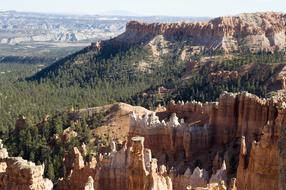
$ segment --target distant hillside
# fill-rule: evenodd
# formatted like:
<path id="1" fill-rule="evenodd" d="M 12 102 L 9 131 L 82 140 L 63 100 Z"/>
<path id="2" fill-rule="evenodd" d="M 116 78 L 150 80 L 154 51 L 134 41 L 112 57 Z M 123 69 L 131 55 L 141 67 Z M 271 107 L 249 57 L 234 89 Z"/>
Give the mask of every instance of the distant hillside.
<path id="1" fill-rule="evenodd" d="M 255 14 L 244 14 L 233 17 L 223 17 L 214 19 L 207 22 L 191 23 L 149 24 L 133 21 L 129 22 L 124 33 L 113 39 L 95 43 L 88 47 L 49 66 L 28 79 L 44 82 L 49 82 L 63 86 L 78 85 L 82 87 L 91 87 L 104 88 L 108 87 L 119 90 L 126 90 L 131 86 L 136 86 L 136 91 L 134 91 L 132 101 L 138 96 L 138 92 L 156 91 L 159 86 L 164 86 L 173 92 L 172 97 L 188 99 L 213 100 L 224 90 L 237 91 L 246 90 L 264 97 L 268 92 L 284 89 L 284 51 L 286 44 L 285 25 L 286 15 L 278 13 L 257 13 Z M 259 77 L 258 73 L 263 75 Z"/>

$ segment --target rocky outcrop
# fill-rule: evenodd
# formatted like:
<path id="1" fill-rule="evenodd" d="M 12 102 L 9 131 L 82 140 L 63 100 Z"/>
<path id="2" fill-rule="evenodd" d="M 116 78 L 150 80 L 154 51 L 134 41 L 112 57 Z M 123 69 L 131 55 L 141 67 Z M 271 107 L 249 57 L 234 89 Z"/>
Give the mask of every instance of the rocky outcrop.
<path id="1" fill-rule="evenodd" d="M 44 165 L 38 166 L 31 162 L 25 160 L 20 157 L 9 157 L 7 150 L 3 147 L 2 140 L 0 143 L 0 189 L 5 190 L 51 190 L 53 187 L 53 183 L 49 179 L 43 178 L 44 169 Z"/>
<path id="2" fill-rule="evenodd" d="M 275 119 L 268 122 L 264 127 L 261 133 L 261 138 L 257 141 L 253 141 L 251 148 L 247 148 L 244 137 L 242 138 L 239 164 L 237 172 L 237 189 L 244 189 L 246 188 L 252 190 L 257 189 L 261 190 L 272 189 L 285 189 L 283 185 L 285 181 L 284 179 L 285 175 L 284 170 L 284 160 L 283 149 L 285 149 L 283 142 L 284 136 L 283 131 L 285 127 L 286 121 L 286 108 L 285 103 L 280 103 L 277 112 Z"/>
<path id="3" fill-rule="evenodd" d="M 162 44 L 164 48 L 168 43 L 172 43 L 172 41 L 181 40 L 188 41 L 189 49 L 191 51 L 198 51 L 196 49 L 212 51 L 221 50 L 225 52 L 229 52 L 246 51 L 250 52 L 265 51 L 271 52 L 284 49 L 286 46 L 286 37 L 285 33 L 286 27 L 286 14 L 270 12 L 266 12 L 264 13 L 260 13 L 242 14 L 238 16 L 221 17 L 213 19 L 208 22 L 186 23 L 158 23 L 150 24 L 133 21 L 129 22 L 126 27 L 126 32 L 109 42 L 116 44 L 123 43 L 136 44 L 140 44 L 144 43 L 147 44 L 160 36 L 160 41 L 165 41 Z"/>
<path id="4" fill-rule="evenodd" d="M 128 180 L 128 190 L 145 190 L 149 189 L 160 190 L 172 190 L 172 184 L 171 180 L 168 176 L 164 176 L 165 172 L 162 171 L 162 173 L 157 173 L 158 166 L 157 165 L 157 161 L 156 159 L 152 159 L 149 171 L 147 169 L 145 164 L 144 153 L 144 138 L 142 137 L 136 137 L 132 138 L 132 145 L 130 151 L 129 163 L 128 166 L 127 170 Z"/>
<path id="5" fill-rule="evenodd" d="M 218 102 L 205 103 L 195 102 L 172 102 L 165 108 L 160 108 L 158 113 L 148 111 L 145 115 L 133 113 L 130 120 L 128 142 L 118 151 L 115 142 L 111 142 L 110 153 L 100 154 L 90 162 L 84 162 L 80 152 L 76 147 L 70 159 L 65 159 L 69 166 L 69 173 L 58 184 L 56 189 L 81 189 L 90 188 L 106 190 L 111 189 L 143 189 L 172 189 L 176 190 L 195 189 L 218 190 L 242 190 L 246 189 L 253 190 L 279 189 L 283 189 L 285 173 L 285 164 L 283 130 L 286 123 L 286 106 L 279 98 L 263 99 L 248 93 L 228 93 L 224 92 L 220 97 Z"/>
<path id="6" fill-rule="evenodd" d="M 191 102 L 189 103 L 170 104 L 167 108 L 167 113 L 175 113 L 186 121 L 194 122 L 196 117 L 198 121 L 212 127 L 214 132 L 214 143 L 221 145 L 226 144 L 237 138 L 244 136 L 246 137 L 246 141 L 251 144 L 253 140 L 258 137 L 262 129 L 267 123 L 269 121 L 274 121 L 277 116 L 277 110 L 275 107 L 275 103 L 271 100 L 261 99 L 254 95 L 245 92 L 236 94 L 232 93 L 223 93 L 220 97 L 218 102 L 210 103 Z"/>
<path id="7" fill-rule="evenodd" d="M 90 175 L 88 178 L 88 181 L 85 186 L 84 190 L 94 190 L 94 181 L 92 177 Z"/>
<path id="8" fill-rule="evenodd" d="M 251 148 L 249 157 L 247 157 L 247 152 L 245 143 L 243 137 L 242 144 L 240 158 L 237 174 L 237 185 L 238 189 L 247 189 L 254 190 L 258 189 L 261 190 L 274 189 L 278 189 L 279 181 L 279 171 L 278 173 L 279 168 L 277 143 L 273 142 L 271 138 L 271 131 L 264 132 L 264 133 L 260 142 L 256 142 L 254 141 Z"/>
<path id="9" fill-rule="evenodd" d="M 119 139 L 124 142 L 126 136 L 129 132 L 130 120 L 129 118 L 131 113 L 134 112 L 139 115 L 143 115 L 146 113 L 150 113 L 150 111 L 142 107 L 138 106 L 132 106 L 128 104 L 124 103 L 115 103 L 113 104 L 91 108 L 86 109 L 82 109 L 77 112 L 76 117 L 82 117 L 82 115 L 87 114 L 92 117 L 96 117 L 98 115 L 102 115 L 103 117 L 102 121 L 101 126 L 96 128 L 93 133 L 97 136 L 101 137 L 103 136 L 107 136 L 111 138 L 112 139 Z"/>
<path id="10" fill-rule="evenodd" d="M 223 93 L 220 97 L 218 102 L 207 103 L 193 102 L 185 103 L 181 102 L 176 105 L 174 102 L 167 106 L 165 111 L 158 113 L 159 117 L 154 114 L 147 114 L 143 117 L 139 117 L 135 115 L 132 116 L 132 126 L 129 133 L 129 137 L 140 135 L 145 137 L 145 146 L 152 150 L 153 155 L 159 159 L 160 163 L 165 163 L 167 158 L 170 162 L 182 160 L 191 161 L 212 150 L 211 156 L 211 160 L 202 159 L 203 163 L 210 162 L 204 167 L 214 167 L 213 161 L 218 150 L 228 154 L 235 152 L 239 152 L 229 146 L 242 136 L 245 136 L 247 145 L 250 146 L 253 140 L 259 140 L 262 129 L 269 121 L 273 121 L 277 116 L 278 112 L 273 100 L 264 100 L 260 99 L 256 96 L 246 93 L 232 94 L 234 93 Z M 235 155 L 228 155 L 227 165 L 230 160 L 235 160 Z M 227 149 L 220 149 L 225 146 L 233 149 L 227 152 Z M 169 121 L 165 120 L 169 115 L 171 115 Z"/>
<path id="11" fill-rule="evenodd" d="M 203 179 L 209 184 L 218 184 L 223 180 L 226 186 L 233 189 L 278 189 L 279 179 L 279 167 L 278 140 L 280 137 L 280 131 L 286 123 L 286 118 L 285 103 L 277 98 L 269 99 L 261 99 L 256 96 L 244 92 L 239 94 L 227 93 L 223 93 L 220 97 L 218 102 L 210 103 L 190 102 L 185 103 L 181 101 L 177 104 L 173 102 L 163 111 L 158 113 L 159 117 L 154 114 L 148 115 L 141 117 L 132 116 L 134 126 L 130 131 L 130 136 L 137 135 L 141 135 L 145 137 L 145 146 L 151 149 L 154 156 L 164 163 L 175 163 L 182 161 L 196 167 L 193 161 L 199 159 L 204 168 L 210 173 L 208 177 Z M 177 177 L 172 178 L 174 186 L 180 189 L 186 188 L 188 184 L 187 176 L 191 176 L 191 171 L 185 172 L 186 176 L 182 176 L 177 164 L 176 166 Z M 239 162 L 237 173 L 237 186 L 231 182 L 231 177 L 235 177 L 231 170 L 236 170 L 239 158 L 236 142 L 242 136 L 244 136 L 241 146 Z M 207 150 L 220 151 L 223 156 L 214 155 L 211 151 L 207 153 Z M 166 123 L 163 119 L 170 115 L 170 119 Z M 203 155 L 208 155 L 208 158 L 203 158 Z M 279 165 L 284 165 L 282 160 Z"/>
<path id="12" fill-rule="evenodd" d="M 76 147 L 74 150 L 73 161 L 73 168 L 67 176 L 59 182 L 56 188 L 62 190 L 67 189 L 80 190 L 84 189 L 107 190 L 111 189 L 126 190 L 124 189 L 131 190 L 171 190 L 173 189 L 171 178 L 167 175 L 166 170 L 162 169 L 158 170 L 157 160 L 151 158 L 151 151 L 144 148 L 144 137 L 135 137 L 131 139 L 131 146 L 127 149 L 126 145 L 119 151 L 113 148 L 111 154 L 99 155 L 96 164 L 88 163 L 84 164 L 81 154 Z"/>
<path id="13" fill-rule="evenodd" d="M 172 180 L 174 185 L 174 189 L 185 189 L 188 187 L 204 187 L 206 188 L 208 184 L 208 175 L 207 171 L 198 167 L 196 167 L 193 172 L 188 168 L 183 175 L 173 176 L 172 175 Z"/>
<path id="14" fill-rule="evenodd" d="M 56 189 L 66 190 L 71 189 L 78 190 L 82 189 L 91 188 L 94 186 L 94 182 L 89 177 L 94 178 L 95 174 L 95 170 L 97 162 L 93 157 L 90 162 L 86 163 L 84 162 L 82 154 L 79 150 L 79 149 L 75 147 L 72 153 L 66 156 L 64 160 L 64 163 L 66 167 L 66 172 L 67 172 L 64 180 L 62 179 L 61 178 L 56 187 Z"/>
<path id="15" fill-rule="evenodd" d="M 161 154 L 168 157 L 172 160 L 173 157 L 176 158 L 182 157 L 180 158 L 188 160 L 194 159 L 195 156 L 205 151 L 211 147 L 212 133 L 212 129 L 207 125 L 202 126 L 196 125 L 192 126 L 185 123 L 183 119 L 179 122 L 179 120 L 175 113 L 173 114 L 168 122 L 160 121 L 158 117 L 153 112 L 150 116 L 146 115 L 142 118 L 133 116 L 133 127 L 131 127 L 129 134 L 130 137 L 139 135 L 145 137 L 145 146 L 151 149 L 153 154 L 156 158 L 160 158 L 166 160 L 166 158 L 162 158 Z M 160 144 L 160 146 L 157 145 Z"/>
<path id="16" fill-rule="evenodd" d="M 279 165 L 279 190 L 283 190 L 286 189 L 286 148 L 285 150 L 286 144 L 286 125 L 283 125 L 281 129 L 281 135 L 280 135 L 278 147 L 279 151 L 279 161 L 278 159 Z"/>

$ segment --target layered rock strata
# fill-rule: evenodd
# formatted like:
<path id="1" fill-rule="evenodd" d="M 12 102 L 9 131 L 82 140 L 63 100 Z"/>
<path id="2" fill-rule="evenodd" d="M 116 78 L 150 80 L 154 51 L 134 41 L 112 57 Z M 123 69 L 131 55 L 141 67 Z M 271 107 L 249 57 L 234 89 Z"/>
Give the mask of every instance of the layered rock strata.
<path id="1" fill-rule="evenodd" d="M 285 189 L 285 157 L 283 153 L 285 147 L 283 143 L 284 136 L 283 132 L 286 125 L 286 107 L 285 103 L 281 103 L 277 111 L 277 115 L 274 120 L 268 122 L 263 128 L 261 134 L 261 138 L 257 141 L 253 141 L 251 148 L 247 148 L 244 136 L 241 141 L 241 145 L 240 158 L 239 165 L 237 171 L 237 188 L 240 189 L 260 190 L 275 189 Z"/>
<path id="2" fill-rule="evenodd" d="M 193 102 L 173 102 L 160 112 L 156 113 L 146 113 L 143 117 L 132 113 L 129 132 L 129 141 L 121 150 L 117 151 L 115 143 L 111 143 L 111 150 L 110 154 L 99 155 L 94 164 L 84 163 L 79 151 L 75 148 L 73 159 L 73 166 L 68 176 L 59 183 L 56 189 L 81 189 L 92 187 L 90 178 L 94 179 L 93 188 L 98 189 L 170 189 L 179 190 L 192 189 L 221 190 L 225 189 L 234 190 L 254 190 L 279 189 L 283 189 L 285 173 L 284 167 L 285 159 L 283 149 L 283 130 L 286 123 L 286 105 L 278 99 L 260 99 L 256 96 L 244 92 L 239 94 L 229 93 L 223 93 L 220 97 L 218 102 L 207 103 Z M 280 150 L 277 148 L 280 141 Z"/>
<path id="3" fill-rule="evenodd" d="M 283 190 L 286 189 L 286 148 L 285 150 L 286 144 L 286 125 L 283 125 L 281 131 L 281 135 L 279 139 L 278 145 L 279 153 L 279 161 L 278 159 L 279 165 L 279 190 Z"/>
<path id="4" fill-rule="evenodd" d="M 151 149 L 153 154 L 158 158 L 161 154 L 174 155 L 171 157 L 180 157 L 180 154 L 184 153 L 182 156 L 189 160 L 194 159 L 195 156 L 203 152 L 211 147 L 212 139 L 212 129 L 207 125 L 201 126 L 197 125 L 191 126 L 185 123 L 183 119 L 179 122 L 179 120 L 175 113 L 173 114 L 168 122 L 160 121 L 158 116 L 151 114 L 150 116 L 146 115 L 143 118 L 139 118 L 134 115 L 132 116 L 133 122 L 136 125 L 130 129 L 129 135 L 130 137 L 139 135 L 145 137 L 145 146 Z"/>
<path id="5" fill-rule="evenodd" d="M 213 143 L 220 145 L 226 144 L 237 138 L 245 135 L 247 143 L 250 143 L 257 138 L 268 121 L 274 121 L 278 113 L 275 103 L 271 100 L 261 99 L 254 95 L 245 92 L 236 94 L 232 93 L 223 93 L 219 98 L 219 102 L 205 103 L 195 102 L 195 101 L 188 103 L 179 103 L 177 104 L 173 103 L 167 106 L 167 113 L 176 113 L 180 117 L 187 121 L 193 121 L 196 117 L 198 122 L 202 122 L 202 118 L 208 118 L 203 121 L 214 130 L 214 135 Z"/>
<path id="6" fill-rule="evenodd" d="M 259 13 L 243 14 L 236 16 L 221 17 L 213 19 L 208 22 L 186 23 L 158 23 L 150 24 L 133 21 L 129 22 L 126 27 L 126 32 L 110 41 L 106 41 L 100 44 L 100 47 L 107 43 L 112 43 L 116 46 L 124 46 L 121 44 L 148 44 L 149 42 L 158 41 L 162 42 L 163 47 L 168 46 L 168 44 L 178 40 L 187 41 L 189 46 L 188 51 L 198 52 L 203 51 L 214 51 L 221 50 L 225 52 L 229 52 L 246 51 L 251 52 L 266 51 L 271 52 L 279 50 L 283 50 L 286 46 L 286 37 L 285 32 L 286 14 L 270 12 L 266 12 L 264 13 Z M 155 45 L 151 45 L 152 48 Z"/>
<path id="7" fill-rule="evenodd" d="M 233 186 L 229 177 L 235 177 L 230 170 L 231 166 L 235 171 L 237 166 L 233 161 L 239 157 L 239 163 L 237 171 L 237 189 L 278 189 L 279 181 L 279 166 L 278 141 L 280 137 L 280 130 L 286 123 L 286 112 L 284 103 L 277 99 L 260 99 L 256 96 L 246 93 L 233 94 L 231 93 L 224 93 L 219 97 L 219 102 L 207 103 L 192 102 L 188 103 L 180 102 L 176 105 L 173 101 L 163 113 L 157 113 L 163 117 L 167 115 L 172 115 L 169 122 L 161 121 L 154 114 L 143 117 L 132 116 L 134 125 L 130 132 L 130 136 L 135 135 L 143 135 L 146 140 L 146 147 L 154 151 L 154 156 L 160 158 L 164 153 L 169 152 L 168 156 L 175 151 L 172 162 L 176 162 L 181 152 L 183 160 L 192 163 L 192 160 L 201 158 L 202 154 L 209 154 L 209 159 L 200 159 L 207 162 L 212 159 L 213 163 L 205 164 L 202 166 L 209 172 L 221 177 L 216 182 L 224 181 L 226 186 Z M 218 168 L 216 163 L 222 163 L 215 157 L 203 150 L 220 150 L 223 146 L 224 158 L 227 162 L 223 164 L 229 167 L 223 172 L 219 172 Z M 245 136 L 241 145 L 240 156 L 232 153 L 237 150 L 231 149 L 232 143 L 241 138 L 241 136 Z M 185 184 L 182 177 L 177 183 L 174 177 L 173 184 Z M 209 176 L 209 184 L 214 183 L 215 176 Z M 213 172 L 208 169 L 213 167 Z M 180 123 L 178 117 L 182 119 Z M 195 117 L 199 121 L 194 121 Z M 279 165 L 283 165 L 282 161 Z"/>

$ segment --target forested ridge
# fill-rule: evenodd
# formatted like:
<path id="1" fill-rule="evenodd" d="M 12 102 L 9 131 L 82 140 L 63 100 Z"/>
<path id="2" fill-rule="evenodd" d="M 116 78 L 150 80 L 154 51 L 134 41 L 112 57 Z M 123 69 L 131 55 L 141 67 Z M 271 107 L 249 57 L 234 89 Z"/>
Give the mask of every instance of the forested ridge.
<path id="1" fill-rule="evenodd" d="M 214 59 L 209 55 L 194 55 L 191 60 L 200 62 L 201 59 L 207 56 L 212 58 L 196 70 L 188 70 L 189 61 L 181 61 L 179 54 L 168 54 L 157 59 L 151 57 L 149 50 L 141 46 L 125 48 L 121 50 L 108 48 L 101 52 L 93 50 L 85 49 L 63 59 L 44 69 L 35 64 L 0 64 L 0 135 L 5 141 L 10 153 L 14 156 L 20 156 L 38 163 L 46 163 L 45 175 L 52 179 L 56 179 L 64 175 L 63 165 L 60 161 L 66 152 L 74 146 L 79 146 L 83 143 L 91 147 L 97 146 L 97 142 L 90 141 L 92 128 L 99 127 L 100 116 L 95 115 L 91 118 L 86 116 L 76 122 L 69 118 L 70 109 L 87 108 L 121 101 L 135 105 L 141 105 L 148 108 L 154 108 L 159 104 L 165 104 L 172 99 L 188 101 L 192 100 L 213 101 L 217 99 L 222 91 L 248 91 L 265 98 L 269 93 L 268 82 L 272 75 L 278 71 L 284 64 L 284 53 L 267 54 L 263 53 L 244 55 L 236 55 L 231 59 Z M 253 64 L 252 69 L 229 80 L 223 80 L 215 82 L 209 78 L 210 74 L 220 71 L 239 71 L 247 64 Z M 79 136 L 66 143 L 57 138 L 67 127 L 77 132 Z M 15 121 L 21 115 L 25 115 L 27 122 L 24 128 L 15 130 Z M 158 93 L 158 88 L 162 86 L 172 91 L 163 95 Z M 44 121 L 45 115 L 56 116 Z M 96 153 L 96 149 L 92 149 L 89 154 Z M 188 75 L 187 79 L 183 79 L 183 75 Z M 223 56 L 219 54 L 214 56 Z"/>

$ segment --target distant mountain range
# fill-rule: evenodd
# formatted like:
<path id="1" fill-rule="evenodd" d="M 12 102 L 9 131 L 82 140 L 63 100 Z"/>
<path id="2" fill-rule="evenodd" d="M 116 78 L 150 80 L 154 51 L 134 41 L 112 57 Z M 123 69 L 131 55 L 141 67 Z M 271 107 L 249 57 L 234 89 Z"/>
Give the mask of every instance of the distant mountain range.
<path id="1" fill-rule="evenodd" d="M 121 33 L 124 32 L 126 23 L 131 20 L 141 20 L 147 22 L 162 22 L 191 21 L 197 20 L 198 21 L 207 20 L 207 18 L 169 17 L 156 16 L 146 17 L 133 16 L 133 14 L 120 11 L 113 11 L 103 14 L 103 16 L 99 15 L 64 15 L 58 14 L 36 13 L 8 11 L 0 12 L 0 44 L 7 44 L 11 45 L 34 42 L 72 42 L 87 41 L 89 42 L 106 39 L 116 36 Z"/>

